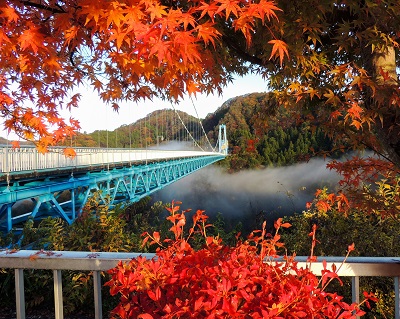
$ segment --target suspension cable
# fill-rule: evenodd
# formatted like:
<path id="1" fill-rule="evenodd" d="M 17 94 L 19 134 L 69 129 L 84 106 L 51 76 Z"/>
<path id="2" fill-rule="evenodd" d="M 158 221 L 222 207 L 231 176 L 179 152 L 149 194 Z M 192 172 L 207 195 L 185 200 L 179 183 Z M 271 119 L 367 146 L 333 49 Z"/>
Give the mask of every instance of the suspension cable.
<path id="1" fill-rule="evenodd" d="M 212 151 L 215 151 L 216 148 L 213 148 L 209 140 L 204 128 L 200 119 L 195 105 L 191 96 L 190 99 L 194 108 L 194 109 L 196 113 L 197 118 L 199 122 L 204 135 L 205 135 L 206 139 L 206 140 Z"/>
<path id="2" fill-rule="evenodd" d="M 140 119 L 139 122 L 139 140 L 138 142 L 140 146 L 140 148 L 143 148 L 143 144 L 142 133 L 143 135 L 142 130 L 142 120 L 144 119 Z"/>
<path id="3" fill-rule="evenodd" d="M 188 130 L 188 129 L 184 123 L 181 117 L 173 105 L 172 106 L 172 107 L 178 117 L 181 122 L 181 123 L 190 137 L 191 137 L 197 147 L 201 149 L 203 151 L 205 151 L 197 142 L 193 137 L 192 135 Z"/>
<path id="4" fill-rule="evenodd" d="M 132 131 L 131 133 L 132 125 L 134 123 L 130 123 L 128 127 L 129 129 L 129 148 L 132 149 Z M 132 108 L 133 107 L 129 107 L 129 118 L 131 122 L 132 119 L 131 112 Z"/>

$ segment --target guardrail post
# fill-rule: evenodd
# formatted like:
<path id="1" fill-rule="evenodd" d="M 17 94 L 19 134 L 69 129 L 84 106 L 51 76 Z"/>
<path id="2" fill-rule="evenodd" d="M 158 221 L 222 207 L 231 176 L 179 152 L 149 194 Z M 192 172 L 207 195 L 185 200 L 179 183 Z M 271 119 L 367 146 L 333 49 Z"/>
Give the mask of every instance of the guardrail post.
<path id="1" fill-rule="evenodd" d="M 353 278 L 352 276 L 352 302 L 357 304 L 360 303 L 360 297 L 359 282 L 359 278 L 358 276 L 354 276 Z"/>
<path id="2" fill-rule="evenodd" d="M 9 163 L 8 152 L 8 148 L 9 147 L 5 148 L 5 152 L 4 156 L 3 165 L 2 171 L 6 173 L 9 173 L 10 171 Z"/>
<path id="3" fill-rule="evenodd" d="M 101 285 L 101 279 L 100 272 L 98 271 L 93 271 L 93 275 L 94 295 L 94 299 L 95 315 L 95 319 L 102 319 L 102 304 Z"/>
<path id="4" fill-rule="evenodd" d="M 360 296 L 359 281 L 359 277 L 357 276 L 353 276 L 352 278 L 351 276 L 352 282 L 352 302 L 355 303 L 359 304 L 360 302 Z M 360 318 L 358 315 L 356 318 Z"/>
<path id="5" fill-rule="evenodd" d="M 23 269 L 15 269 L 15 283 L 16 303 L 16 315 L 17 319 L 25 319 L 25 306 L 24 285 L 24 280 Z"/>
<path id="6" fill-rule="evenodd" d="M 62 285 L 62 275 L 61 270 L 53 270 L 54 284 L 54 291 L 55 311 L 55 319 L 63 319 L 63 306 Z"/>

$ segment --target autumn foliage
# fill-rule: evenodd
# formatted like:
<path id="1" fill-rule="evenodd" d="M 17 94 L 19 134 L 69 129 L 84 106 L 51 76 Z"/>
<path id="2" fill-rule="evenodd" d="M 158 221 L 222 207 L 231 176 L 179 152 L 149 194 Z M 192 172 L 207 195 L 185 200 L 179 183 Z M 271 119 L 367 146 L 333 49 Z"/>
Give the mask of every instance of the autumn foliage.
<path id="1" fill-rule="evenodd" d="M 331 280 L 338 279 L 336 272 L 325 269 L 319 278 L 308 269 L 299 268 L 293 258 L 288 256 L 277 262 L 275 258 L 284 245 L 280 241 L 279 229 L 291 226 L 280 219 L 275 222 L 275 233 L 266 233 L 265 222 L 262 230 L 252 232 L 246 241 L 240 242 L 234 247 L 224 246 L 218 237 L 207 237 L 207 217 L 203 211 L 197 211 L 193 217 L 193 225 L 189 230 L 188 235 L 184 237 L 184 227 L 186 223 L 185 211 L 179 212 L 180 207 L 172 202 L 169 219 L 172 224 L 171 230 L 175 236 L 174 240 L 161 241 L 159 233 L 147 234 L 145 241 L 160 245 L 155 258 L 150 260 L 140 257 L 127 264 L 120 262 L 117 267 L 109 271 L 113 278 L 105 285 L 110 287 L 110 295 L 120 295 L 120 302 L 112 313 L 115 318 L 140 318 L 144 319 L 167 318 L 354 318 L 363 314 L 358 305 L 345 303 L 342 298 L 334 293 L 329 293 L 324 290 Z M 190 244 L 192 237 L 200 235 L 204 240 L 204 248 L 197 250 Z M 314 228 L 310 235 L 314 246 L 316 241 Z M 355 248 L 350 244 L 349 251 Z"/>
<path id="2" fill-rule="evenodd" d="M 223 34 L 218 26 L 220 22 L 231 25 L 233 32 L 240 34 L 245 38 L 248 46 L 252 43 L 252 34 L 257 23 L 265 24 L 277 17 L 275 13 L 279 10 L 272 1 L 265 0 L 257 1 L 231 0 L 217 1 L 187 1 L 179 5 L 173 3 L 169 6 L 157 0 L 98 1 L 84 0 L 58 2 L 30 0 L 26 1 L 2 0 L 0 4 L 0 45 L 1 49 L 0 68 L 0 111 L 5 120 L 5 128 L 18 134 L 21 138 L 36 141 L 40 150 L 72 135 L 79 127 L 79 122 L 73 118 L 66 122 L 60 115 L 58 111 L 78 106 L 80 95 L 75 89 L 80 85 L 89 85 L 117 111 L 121 100 L 133 102 L 158 96 L 175 102 L 187 93 L 219 91 L 230 80 L 224 76 L 227 71 L 218 60 L 224 59 L 219 53 Z M 275 41 L 270 43 L 272 59 L 287 54 L 284 42 Z"/>

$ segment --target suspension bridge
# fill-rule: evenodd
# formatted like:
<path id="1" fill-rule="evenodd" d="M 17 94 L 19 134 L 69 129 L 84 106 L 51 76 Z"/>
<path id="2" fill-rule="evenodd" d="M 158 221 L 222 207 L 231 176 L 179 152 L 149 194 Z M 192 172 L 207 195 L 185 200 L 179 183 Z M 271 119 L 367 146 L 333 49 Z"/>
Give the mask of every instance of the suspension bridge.
<path id="1" fill-rule="evenodd" d="M 197 150 L 164 150 L 145 148 L 137 149 L 123 148 L 75 147 L 76 156 L 72 158 L 64 156 L 64 147 L 54 147 L 44 154 L 39 153 L 35 147 L 26 147 L 14 148 L 7 146 L 0 146 L 0 229 L 3 234 L 12 230 L 19 231 L 28 218 L 39 220 L 49 216 L 60 217 L 70 224 L 74 221 L 90 198 L 97 196 L 100 203 L 113 207 L 118 204 L 125 205 L 138 201 L 142 198 L 206 166 L 214 163 L 222 159 L 227 155 L 228 147 L 225 125 L 220 124 L 217 145 L 213 148 L 207 138 L 211 150 L 207 150 L 199 145 L 188 128 L 181 119 L 182 124 Z M 160 144 L 157 135 L 157 147 Z"/>

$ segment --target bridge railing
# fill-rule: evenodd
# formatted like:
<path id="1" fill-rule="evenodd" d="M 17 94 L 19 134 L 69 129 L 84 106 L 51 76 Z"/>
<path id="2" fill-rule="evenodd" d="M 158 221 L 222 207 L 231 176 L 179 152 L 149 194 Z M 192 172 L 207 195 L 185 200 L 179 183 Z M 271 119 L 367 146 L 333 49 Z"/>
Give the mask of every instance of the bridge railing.
<path id="1" fill-rule="evenodd" d="M 52 169 L 72 167 L 103 165 L 114 163 L 131 162 L 143 162 L 155 160 L 215 155 L 220 153 L 197 151 L 177 151 L 141 149 L 136 150 L 128 149 L 94 148 L 74 148 L 77 154 L 74 158 L 64 156 L 64 148 L 60 147 L 49 148 L 49 150 L 46 154 L 39 153 L 35 147 L 26 147 L 14 148 L 5 146 L 3 147 L 0 146 L 0 173 L 9 173 L 25 171 L 34 171 L 46 169 Z"/>
<path id="2" fill-rule="evenodd" d="M 116 266 L 119 261 L 128 261 L 141 255 L 151 259 L 155 255 L 151 254 L 129 253 L 115 253 L 101 252 L 93 253 L 89 252 L 41 251 L 22 250 L 20 251 L 6 251 L 0 252 L 0 268 L 7 268 L 15 270 L 16 309 L 17 319 L 25 319 L 25 305 L 23 271 L 25 269 L 48 269 L 53 270 L 54 286 L 55 319 L 63 319 L 62 284 L 62 270 L 70 270 L 93 271 L 94 291 L 95 319 L 102 319 L 101 271 L 105 271 Z M 395 318 L 400 319 L 399 283 L 400 271 L 400 258 L 396 257 L 349 257 L 338 272 L 339 277 L 352 277 L 352 294 L 353 302 L 359 302 L 360 291 L 359 290 L 359 278 L 364 276 L 369 277 L 394 277 L 395 304 Z M 341 266 L 344 257 L 321 257 L 321 261 L 313 262 L 310 269 L 316 274 L 320 274 L 323 267 L 322 258 L 326 261 L 328 269 L 331 269 L 332 265 Z M 306 267 L 306 263 L 307 257 L 302 257 L 298 256 L 296 259 L 299 267 Z"/>

